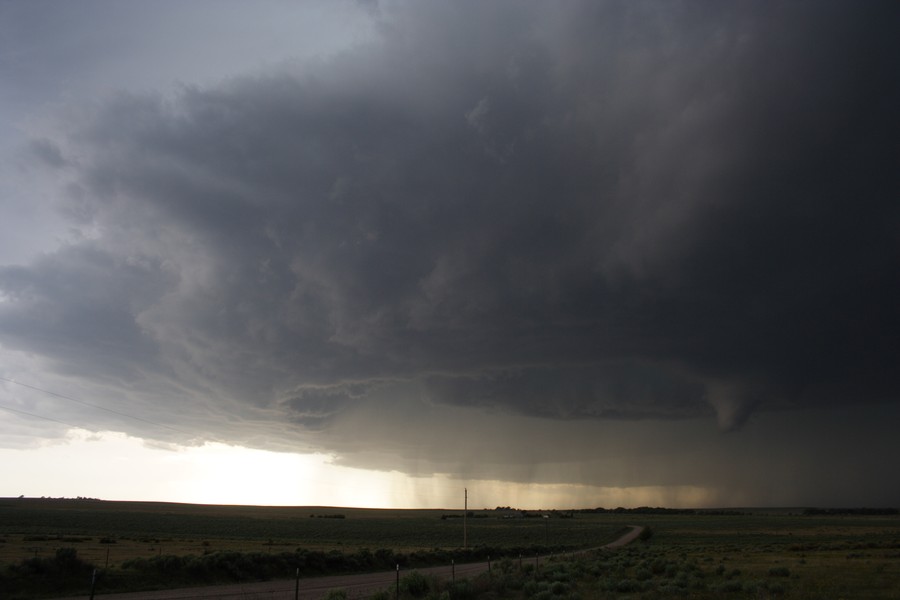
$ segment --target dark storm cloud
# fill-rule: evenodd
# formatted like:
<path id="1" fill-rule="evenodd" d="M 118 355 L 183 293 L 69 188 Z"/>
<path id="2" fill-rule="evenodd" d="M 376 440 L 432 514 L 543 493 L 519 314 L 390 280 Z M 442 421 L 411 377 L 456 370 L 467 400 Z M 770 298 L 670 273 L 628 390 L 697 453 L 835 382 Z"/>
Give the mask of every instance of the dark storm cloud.
<path id="1" fill-rule="evenodd" d="M 0 327 L 7 342 L 18 349 L 58 359 L 56 368 L 89 376 L 100 376 L 122 370 L 118 377 L 129 379 L 127 371 L 154 355 L 158 349 L 156 343 L 141 331 L 134 317 L 154 303 L 171 283 L 171 279 L 157 261 L 116 257 L 88 243 L 42 258 L 28 268 L 18 267 L 0 267 L 0 285 L 7 293 L 7 303 L 13 306 L 0 311 Z"/>
<path id="2" fill-rule="evenodd" d="M 474 375 L 432 375 L 425 380 L 428 396 L 438 402 L 487 407 L 507 406 L 513 400 L 519 409 L 536 416 L 571 419 L 586 418 L 636 419 L 645 418 L 706 416 L 705 405 L 698 405 L 697 398 L 703 397 L 704 389 L 699 384 L 651 364 L 635 360 L 598 363 L 551 368 L 538 366 L 501 369 L 494 373 L 482 371 Z"/>
<path id="3" fill-rule="evenodd" d="M 717 414 L 722 429 L 738 428 L 754 410 L 846 402 L 894 401 L 900 388 L 891 350 L 900 333 L 898 213 L 898 45 L 893 34 L 895 4 L 814 3 L 752 4 L 589 3 L 560 5 L 431 4 L 379 7 L 383 39 L 333 58 L 201 88 L 187 86 L 173 98 L 121 93 L 57 141 L 36 140 L 33 150 L 52 166 L 68 168 L 72 178 L 64 210 L 89 240 L 68 245 L 30 265 L 1 271 L 0 335 L 5 343 L 81 369 L 132 368 L 190 390 L 198 403 L 235 411 L 252 409 L 318 430 L 387 382 L 422 381 L 436 403 L 492 407 L 551 418 L 667 419 Z"/>

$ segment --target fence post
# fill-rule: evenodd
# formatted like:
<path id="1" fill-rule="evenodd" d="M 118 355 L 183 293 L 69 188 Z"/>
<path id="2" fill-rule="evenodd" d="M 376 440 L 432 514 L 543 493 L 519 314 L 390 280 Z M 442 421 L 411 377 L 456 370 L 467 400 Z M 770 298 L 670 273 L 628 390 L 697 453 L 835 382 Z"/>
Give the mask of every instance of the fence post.
<path id="1" fill-rule="evenodd" d="M 455 582 L 455 560 L 451 558 L 451 580 Z"/>
<path id="2" fill-rule="evenodd" d="M 298 566 L 296 570 L 295 585 L 295 600 L 299 600 L 299 585 L 300 575 L 299 568 Z"/>
<path id="3" fill-rule="evenodd" d="M 94 600 L 95 590 L 95 586 L 97 571 L 95 568 L 92 573 L 91 583 L 90 596 L 90 600 Z"/>
<path id="4" fill-rule="evenodd" d="M 399 563 L 397 563 L 396 568 L 396 593 L 398 600 L 400 596 L 400 567 Z"/>

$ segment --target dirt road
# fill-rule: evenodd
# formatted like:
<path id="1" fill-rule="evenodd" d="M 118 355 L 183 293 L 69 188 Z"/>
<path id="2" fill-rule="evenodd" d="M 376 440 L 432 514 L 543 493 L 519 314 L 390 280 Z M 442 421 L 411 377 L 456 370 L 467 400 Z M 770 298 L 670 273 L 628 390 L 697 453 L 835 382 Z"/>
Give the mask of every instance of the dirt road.
<path id="1" fill-rule="evenodd" d="M 298 590 L 296 581 L 284 580 L 153 591 L 97 595 L 95 600 L 293 600 L 295 596 L 303 600 L 317 600 L 323 598 L 330 590 L 339 589 L 346 591 L 349 598 L 363 598 L 383 589 L 392 589 L 397 580 L 397 572 L 379 572 L 366 574 L 319 577 L 300 580 Z M 490 564 L 486 562 L 415 569 L 421 573 L 432 574 L 445 579 L 472 577 L 488 570 Z M 630 526 L 631 530 L 613 542 L 591 550 L 619 548 L 637 539 L 644 528 L 640 526 Z M 57 600 L 86 600 L 87 596 L 76 596 Z M 524 559 L 541 562 L 547 557 Z"/>

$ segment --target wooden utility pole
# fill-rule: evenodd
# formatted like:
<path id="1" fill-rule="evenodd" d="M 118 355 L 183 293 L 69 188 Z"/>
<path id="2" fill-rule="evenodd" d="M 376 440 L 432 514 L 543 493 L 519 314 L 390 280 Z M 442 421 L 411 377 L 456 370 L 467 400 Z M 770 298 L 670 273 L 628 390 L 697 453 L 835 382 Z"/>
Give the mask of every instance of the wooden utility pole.
<path id="1" fill-rule="evenodd" d="M 464 488 L 465 497 L 464 498 L 464 550 L 467 549 L 467 492 L 467 488 Z"/>

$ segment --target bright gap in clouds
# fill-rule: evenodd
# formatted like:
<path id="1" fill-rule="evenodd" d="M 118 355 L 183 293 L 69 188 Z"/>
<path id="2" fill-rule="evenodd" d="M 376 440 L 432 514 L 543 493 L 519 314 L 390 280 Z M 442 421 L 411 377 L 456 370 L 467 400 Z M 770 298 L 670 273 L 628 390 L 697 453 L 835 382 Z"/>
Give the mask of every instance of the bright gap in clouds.
<path id="1" fill-rule="evenodd" d="M 411 477 L 400 472 L 370 471 L 331 464 L 333 457 L 321 454 L 279 453 L 215 443 L 192 447 L 177 446 L 163 447 L 147 445 L 143 440 L 115 432 L 92 433 L 81 429 L 71 429 L 65 441 L 25 450 L 0 449 L 0 462 L 5 469 L 0 496 L 94 497 L 106 500 L 165 501 L 205 504 L 368 507 L 373 508 L 462 508 L 464 486 L 469 490 L 469 509 L 492 508 L 499 505 L 523 508 L 588 508 L 596 506 L 599 498 L 606 507 L 656 504 L 665 497 L 669 505 L 704 505 L 710 498 L 709 490 L 692 486 L 616 488 L 563 484 L 524 484 L 491 480 L 461 481 L 439 474 L 429 477 Z"/>
<path id="2" fill-rule="evenodd" d="M 49 496 L 53 497 L 78 495 L 113 500 L 159 500 L 194 503 L 266 505 L 358 504 L 364 506 L 392 506 L 391 480 L 400 476 L 391 473 L 379 474 L 330 465 L 328 455 L 278 453 L 208 442 L 200 446 L 152 446 L 139 439 L 115 432 L 92 433 L 77 428 L 68 432 L 66 441 L 25 450 L 1 449 L 0 459 L 7 467 L 3 495 Z"/>

